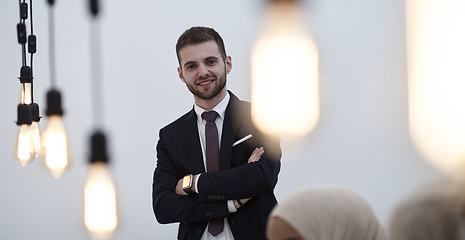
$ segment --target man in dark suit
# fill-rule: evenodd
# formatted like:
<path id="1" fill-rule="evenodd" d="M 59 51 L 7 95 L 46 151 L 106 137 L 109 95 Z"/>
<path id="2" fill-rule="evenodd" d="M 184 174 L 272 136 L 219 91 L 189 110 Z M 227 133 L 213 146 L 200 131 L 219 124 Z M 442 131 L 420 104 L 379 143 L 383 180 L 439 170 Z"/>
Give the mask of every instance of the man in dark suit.
<path id="1" fill-rule="evenodd" d="M 180 78 L 194 95 L 195 104 L 192 110 L 160 130 L 157 148 L 157 165 L 154 173 L 153 188 L 153 209 L 158 222 L 163 224 L 179 222 L 178 239 L 221 239 L 226 240 L 265 239 L 265 229 L 268 216 L 277 202 L 273 192 L 278 179 L 280 165 L 281 151 L 278 138 L 266 137 L 252 125 L 250 103 L 239 100 L 233 93 L 226 90 L 226 76 L 232 69 L 231 57 L 226 55 L 223 41 L 218 33 L 213 29 L 204 27 L 194 27 L 185 31 L 178 40 L 176 50 L 179 63 L 178 72 Z M 212 142 L 216 138 L 216 155 Z M 213 115 L 210 121 L 203 113 Z M 217 159 L 216 165 L 212 159 Z"/>

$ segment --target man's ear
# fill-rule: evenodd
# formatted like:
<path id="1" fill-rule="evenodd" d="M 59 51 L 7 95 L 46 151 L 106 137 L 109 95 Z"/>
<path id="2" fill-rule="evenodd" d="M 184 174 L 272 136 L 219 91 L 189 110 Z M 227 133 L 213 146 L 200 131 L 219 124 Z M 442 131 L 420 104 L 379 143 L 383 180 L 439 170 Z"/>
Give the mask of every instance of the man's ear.
<path id="1" fill-rule="evenodd" d="M 226 74 L 229 74 L 232 69 L 232 60 L 230 56 L 227 56 L 225 60 Z"/>
<path id="2" fill-rule="evenodd" d="M 184 79 L 181 67 L 178 67 L 177 69 L 179 78 L 185 83 L 185 79 Z"/>

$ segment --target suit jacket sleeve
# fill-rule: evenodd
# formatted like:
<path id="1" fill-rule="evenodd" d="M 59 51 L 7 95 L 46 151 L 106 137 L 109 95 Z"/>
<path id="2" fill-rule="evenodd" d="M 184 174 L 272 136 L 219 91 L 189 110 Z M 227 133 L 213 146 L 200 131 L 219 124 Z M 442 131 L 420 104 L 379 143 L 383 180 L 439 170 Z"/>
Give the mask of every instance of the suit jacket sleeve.
<path id="1" fill-rule="evenodd" d="M 279 140 L 267 138 L 254 128 L 251 122 L 243 121 L 243 126 L 241 126 L 235 140 L 241 138 L 249 133 L 253 133 L 253 138 L 232 148 L 231 168 L 215 172 L 202 173 L 198 181 L 199 198 L 201 202 L 210 201 L 219 201 L 224 200 L 214 196 L 224 196 L 226 200 L 241 199 L 258 196 L 267 193 L 272 193 L 278 180 L 278 174 L 280 170 L 280 163 L 281 153 Z M 264 147 L 265 151 L 259 161 L 251 163 L 247 163 L 248 159 L 253 151 L 257 147 Z"/>
<path id="2" fill-rule="evenodd" d="M 183 173 L 182 174 L 183 164 L 173 162 L 169 152 L 164 141 L 164 129 L 160 129 L 160 137 L 157 146 L 157 155 L 158 159 L 157 166 L 154 173 L 152 198 L 153 200 L 153 209 L 158 222 L 163 224 L 168 223 L 180 222 L 184 221 L 188 222 L 201 221 L 207 221 L 215 218 L 228 216 L 228 211 L 226 202 L 199 202 L 199 195 L 187 196 L 179 195 L 175 193 L 175 188 L 179 179 L 189 172 Z"/>

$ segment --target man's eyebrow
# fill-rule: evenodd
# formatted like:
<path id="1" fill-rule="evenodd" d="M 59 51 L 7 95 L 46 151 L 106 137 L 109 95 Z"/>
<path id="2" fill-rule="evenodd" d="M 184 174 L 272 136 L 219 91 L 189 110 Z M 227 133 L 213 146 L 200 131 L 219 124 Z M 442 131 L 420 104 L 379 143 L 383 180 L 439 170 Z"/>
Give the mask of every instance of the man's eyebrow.
<path id="1" fill-rule="evenodd" d="M 184 65 L 184 67 L 190 64 L 192 64 L 196 62 L 194 61 L 189 61 L 185 63 L 184 63 L 183 67 Z"/>
<path id="2" fill-rule="evenodd" d="M 205 60 L 214 59 L 220 59 L 218 57 L 214 56 L 210 56 L 204 59 L 207 59 Z"/>

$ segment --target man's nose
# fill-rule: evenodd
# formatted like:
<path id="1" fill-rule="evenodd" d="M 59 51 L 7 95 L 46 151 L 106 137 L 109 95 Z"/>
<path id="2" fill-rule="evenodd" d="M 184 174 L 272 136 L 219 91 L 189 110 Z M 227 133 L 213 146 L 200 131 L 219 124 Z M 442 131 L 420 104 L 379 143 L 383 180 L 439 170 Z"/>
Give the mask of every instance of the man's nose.
<path id="1" fill-rule="evenodd" d="M 199 77 L 204 78 L 206 78 L 209 74 L 209 72 L 208 67 L 203 64 L 200 64 L 199 67 L 199 71 L 198 73 Z"/>

